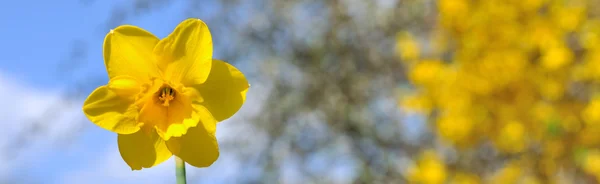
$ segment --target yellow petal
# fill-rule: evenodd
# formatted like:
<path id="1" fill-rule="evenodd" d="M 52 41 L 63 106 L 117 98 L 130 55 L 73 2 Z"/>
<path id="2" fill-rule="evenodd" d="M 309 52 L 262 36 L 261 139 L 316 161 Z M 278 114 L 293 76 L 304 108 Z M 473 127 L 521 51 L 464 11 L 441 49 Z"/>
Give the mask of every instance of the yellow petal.
<path id="1" fill-rule="evenodd" d="M 140 125 L 136 122 L 137 110 L 135 105 L 133 105 L 133 99 L 120 97 L 114 91 L 110 90 L 105 86 L 101 86 L 91 93 L 85 101 L 83 108 L 84 113 L 88 119 L 97 125 L 108 130 L 121 134 L 130 134 L 140 130 Z"/>
<path id="2" fill-rule="evenodd" d="M 129 76 L 118 76 L 113 78 L 109 81 L 108 88 L 113 91 L 118 95 L 125 98 L 135 97 L 141 90 L 141 86 L 139 82 L 134 78 Z"/>
<path id="3" fill-rule="evenodd" d="M 204 122 L 199 124 L 195 127 L 189 128 L 187 133 L 181 137 L 174 137 L 167 141 L 167 145 L 170 151 L 175 155 L 176 155 L 189 164 L 196 167 L 207 167 L 211 165 L 216 161 L 219 156 L 218 144 L 214 132 L 210 133 L 204 125 L 207 124 L 212 124 L 212 126 L 216 125 L 215 121 L 210 122 Z"/>
<path id="4" fill-rule="evenodd" d="M 124 25 L 118 27 L 107 34 L 104 41 L 104 55 L 105 65 L 110 79 L 118 76 L 125 75 L 133 77 L 141 81 L 147 81 L 151 76 L 155 77 L 159 76 L 159 71 L 155 59 L 152 54 L 153 49 L 159 40 L 156 36 L 140 28 L 129 25 Z"/>
<path id="5" fill-rule="evenodd" d="M 157 165 L 163 162 L 172 156 L 172 154 L 166 146 L 165 141 L 158 136 L 155 131 L 138 131 L 137 133 L 125 135 L 121 134 L 118 135 L 118 144 L 121 155 L 125 162 L 134 170 L 141 170 L 143 166 L 143 168 L 149 168 L 153 166 Z"/>
<path id="6" fill-rule="evenodd" d="M 212 47 L 212 37 L 207 25 L 202 21 L 198 19 L 187 19 L 179 24 L 171 34 L 159 42 L 154 49 L 154 53 L 158 59 L 158 65 L 164 73 L 167 80 L 173 83 L 180 83 L 187 86 L 204 83 L 210 73 L 213 48 Z"/>
<path id="7" fill-rule="evenodd" d="M 168 126 L 167 115 L 167 109 L 166 107 L 161 105 L 162 102 L 158 101 L 158 99 L 154 97 L 150 97 L 149 99 L 148 97 L 146 102 L 143 106 L 140 111 L 139 120 L 141 122 L 148 126 L 155 127 L 162 130 L 163 128 L 165 131 Z"/>
<path id="8" fill-rule="evenodd" d="M 185 95 L 178 95 L 176 98 L 168 108 L 167 111 L 167 121 L 169 126 L 162 131 L 165 131 L 165 139 L 168 140 L 168 138 L 172 136 L 179 137 L 186 133 L 188 128 L 192 126 L 196 126 L 199 120 L 197 116 L 192 116 L 194 115 L 191 102 Z"/>
<path id="9" fill-rule="evenodd" d="M 248 82 L 244 75 L 235 67 L 223 61 L 217 60 L 213 60 L 211 72 L 207 80 L 204 84 L 194 86 L 202 96 L 204 98 L 204 102 L 202 103 L 218 121 L 224 120 L 230 117 L 240 109 L 245 100 L 247 89 L 248 91 L 249 86 Z"/>

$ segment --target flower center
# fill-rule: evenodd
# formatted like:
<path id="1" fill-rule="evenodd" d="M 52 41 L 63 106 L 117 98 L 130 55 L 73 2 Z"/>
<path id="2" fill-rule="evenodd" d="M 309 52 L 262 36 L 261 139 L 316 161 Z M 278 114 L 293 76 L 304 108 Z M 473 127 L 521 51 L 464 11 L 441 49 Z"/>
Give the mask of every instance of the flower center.
<path id="1" fill-rule="evenodd" d="M 169 102 L 173 100 L 174 100 L 175 96 L 175 90 L 168 86 L 164 87 L 163 87 L 160 91 L 158 98 L 162 103 L 163 106 L 169 106 Z"/>

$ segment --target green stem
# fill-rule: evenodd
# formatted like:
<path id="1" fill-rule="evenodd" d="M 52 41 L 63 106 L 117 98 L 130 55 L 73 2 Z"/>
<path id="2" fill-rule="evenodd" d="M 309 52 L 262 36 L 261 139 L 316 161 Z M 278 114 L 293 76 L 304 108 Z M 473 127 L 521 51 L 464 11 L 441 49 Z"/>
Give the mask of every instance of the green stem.
<path id="1" fill-rule="evenodd" d="M 186 184 L 185 164 L 185 162 L 180 158 L 176 156 L 175 156 L 176 168 L 176 176 L 177 184 Z"/>

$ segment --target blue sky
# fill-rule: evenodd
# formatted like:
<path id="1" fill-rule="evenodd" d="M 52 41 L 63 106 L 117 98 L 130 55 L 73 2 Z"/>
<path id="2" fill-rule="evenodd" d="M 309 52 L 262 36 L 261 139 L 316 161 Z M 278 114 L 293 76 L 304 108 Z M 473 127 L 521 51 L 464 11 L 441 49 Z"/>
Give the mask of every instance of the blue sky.
<path id="1" fill-rule="evenodd" d="M 68 56 L 70 47 L 73 42 L 79 40 L 85 41 L 89 49 L 86 66 L 86 72 L 91 71 L 100 76 L 102 69 L 102 42 L 107 31 L 102 24 L 109 18 L 112 8 L 116 6 L 122 6 L 122 1 L 95 1 L 91 4 L 86 5 L 76 0 L 64 1 L 27 1 L 5 1 L 0 9 L 0 22 L 4 27 L 0 32 L 3 36 L 3 44 L 1 45 L 3 56 L 0 60 L 0 69 L 35 85 L 52 88 L 51 87 L 65 85 L 62 81 L 56 80 L 58 64 Z M 181 3 L 172 3 L 172 5 L 154 13 L 125 21 L 129 24 L 134 24 L 150 31 L 160 37 L 166 36 L 183 17 L 181 12 L 177 11 L 181 8 Z"/>
<path id="2" fill-rule="evenodd" d="M 43 137 L 27 136 L 35 141 L 19 151 L 17 158 L 1 154 L 12 151 L 7 146 L 18 132 L 25 130 L 32 119 L 40 118 L 46 110 L 56 105 L 51 102 L 59 99 L 62 91 L 72 85 L 73 79 L 68 77 L 82 77 L 95 76 L 106 81 L 102 55 L 102 43 L 105 35 L 109 30 L 102 25 L 109 17 L 113 7 L 122 1 L 118 0 L 96 1 L 87 5 L 75 0 L 65 1 L 25 1 L 4 1 L 0 7 L 0 33 L 3 37 L 0 46 L 0 95 L 10 95 L 14 96 L 2 103 L 19 105 L 0 107 L 0 116 L 4 117 L 2 124 L 12 127 L 1 131 L 5 141 L 0 143 L 0 161 L 4 162 L 0 168 L 0 180 L 15 178 L 22 182 L 30 183 L 170 183 L 174 180 L 173 161 L 170 160 L 154 168 L 132 172 L 120 158 L 116 145 L 116 135 L 95 126 L 84 118 L 80 110 L 83 99 L 75 99 L 73 104 L 61 110 L 60 115 L 45 123 L 50 124 Z M 167 7 L 144 16 L 127 20 L 126 23 L 141 27 L 160 37 L 165 37 L 182 20 L 186 18 L 181 11 L 183 3 L 172 3 Z M 83 60 L 77 60 L 82 63 L 67 67 L 76 67 L 77 72 L 65 76 L 57 69 L 68 57 L 72 43 L 79 40 L 84 42 L 88 52 Z M 223 154 L 221 158 L 215 166 L 208 169 L 188 168 L 188 175 L 206 180 L 218 181 L 228 176 L 222 169 L 233 161 Z M 216 175 L 217 170 L 226 174 Z M 199 175 L 212 175 L 215 177 L 204 177 Z M 86 95 L 94 89 L 87 89 Z M 17 90 L 18 95 L 12 95 Z"/>

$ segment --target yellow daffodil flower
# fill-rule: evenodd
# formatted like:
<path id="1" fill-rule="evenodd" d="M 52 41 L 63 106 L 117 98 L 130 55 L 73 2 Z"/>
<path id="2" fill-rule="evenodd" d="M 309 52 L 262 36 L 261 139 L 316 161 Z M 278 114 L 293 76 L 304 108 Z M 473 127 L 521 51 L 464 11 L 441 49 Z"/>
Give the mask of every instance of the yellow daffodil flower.
<path id="1" fill-rule="evenodd" d="M 199 19 L 187 19 L 180 23 L 171 34 L 161 40 L 152 34 L 136 26 L 124 25 L 117 27 L 106 35 L 103 48 L 105 64 L 109 79 L 108 84 L 97 88 L 89 96 L 84 103 L 83 110 L 88 119 L 97 125 L 118 134 L 118 145 L 122 158 L 134 170 L 152 167 L 175 155 L 194 167 L 209 167 L 219 156 L 218 145 L 215 135 L 217 123 L 230 117 L 242 107 L 249 85 L 243 74 L 233 66 L 223 61 L 212 59 L 212 37 L 207 25 Z"/>

